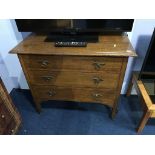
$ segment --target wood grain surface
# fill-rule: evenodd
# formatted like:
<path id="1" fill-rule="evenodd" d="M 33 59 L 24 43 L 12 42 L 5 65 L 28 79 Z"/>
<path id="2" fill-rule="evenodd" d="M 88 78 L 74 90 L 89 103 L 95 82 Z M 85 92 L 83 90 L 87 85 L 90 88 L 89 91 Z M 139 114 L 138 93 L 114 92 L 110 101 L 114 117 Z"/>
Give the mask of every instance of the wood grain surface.
<path id="1" fill-rule="evenodd" d="M 46 36 L 38 35 L 32 35 L 26 39 L 10 51 L 10 53 L 30 54 L 34 54 L 39 55 L 37 54 L 46 55 L 64 55 L 91 56 L 116 56 L 120 57 L 121 56 L 127 56 L 125 57 L 134 56 L 132 57 L 136 56 L 136 53 L 135 53 L 133 48 L 130 43 L 127 36 L 125 35 L 117 35 L 113 36 L 111 35 L 99 36 L 99 42 L 97 43 L 88 43 L 87 47 L 79 47 L 81 48 L 73 47 L 55 47 L 53 42 L 44 42 Z"/>

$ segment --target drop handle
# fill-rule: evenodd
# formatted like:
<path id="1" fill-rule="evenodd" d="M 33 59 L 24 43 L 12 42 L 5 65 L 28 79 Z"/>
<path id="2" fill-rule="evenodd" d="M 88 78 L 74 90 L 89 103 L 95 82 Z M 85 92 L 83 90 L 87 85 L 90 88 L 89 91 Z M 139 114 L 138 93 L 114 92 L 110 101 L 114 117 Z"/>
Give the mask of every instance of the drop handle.
<path id="1" fill-rule="evenodd" d="M 42 76 L 42 79 L 46 81 L 50 81 L 51 80 L 55 78 L 52 76 Z"/>
<path id="2" fill-rule="evenodd" d="M 93 64 L 96 70 L 102 69 L 100 68 L 105 65 L 105 63 L 101 63 L 101 62 L 94 61 Z"/>
<path id="3" fill-rule="evenodd" d="M 95 84 L 99 84 L 100 82 L 104 81 L 102 78 L 98 77 L 93 77 L 93 80 Z"/>
<path id="4" fill-rule="evenodd" d="M 101 99 L 99 98 L 103 96 L 103 95 L 98 93 L 93 93 L 92 96 L 95 100 Z"/>
<path id="5" fill-rule="evenodd" d="M 104 95 L 97 93 L 93 93 L 92 96 L 95 97 L 102 97 Z"/>
<path id="6" fill-rule="evenodd" d="M 41 60 L 40 59 L 39 64 L 40 62 L 42 67 L 48 67 L 46 66 L 50 63 L 49 62 L 48 60 Z"/>
<path id="7" fill-rule="evenodd" d="M 57 93 L 54 91 L 48 91 L 48 94 L 50 97 L 55 95 Z"/>

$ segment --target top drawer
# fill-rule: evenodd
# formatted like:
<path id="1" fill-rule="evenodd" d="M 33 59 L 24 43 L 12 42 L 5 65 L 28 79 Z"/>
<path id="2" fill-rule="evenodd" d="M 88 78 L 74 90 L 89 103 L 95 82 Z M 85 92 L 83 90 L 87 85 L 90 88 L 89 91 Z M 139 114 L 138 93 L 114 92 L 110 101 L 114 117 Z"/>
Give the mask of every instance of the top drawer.
<path id="1" fill-rule="evenodd" d="M 31 55 L 19 55 L 22 59 L 24 63 L 25 66 L 29 69 L 37 69 L 42 70 L 40 69 L 47 70 L 51 69 L 54 70 L 58 70 L 62 69 L 67 70 L 80 70 L 95 71 L 112 70 L 118 72 L 116 71 L 120 71 L 121 65 L 123 60 L 124 59 L 115 57 L 116 58 L 110 57 L 94 57 L 70 56 L 57 56 Z"/>

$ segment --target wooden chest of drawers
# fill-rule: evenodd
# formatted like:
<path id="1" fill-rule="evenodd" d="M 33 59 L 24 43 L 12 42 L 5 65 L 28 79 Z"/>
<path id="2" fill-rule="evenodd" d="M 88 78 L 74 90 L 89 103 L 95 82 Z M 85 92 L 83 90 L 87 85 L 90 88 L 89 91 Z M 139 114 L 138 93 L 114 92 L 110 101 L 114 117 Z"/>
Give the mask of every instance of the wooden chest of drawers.
<path id="1" fill-rule="evenodd" d="M 41 109 L 41 102 L 48 100 L 59 100 L 85 102 L 99 103 L 107 105 L 112 108 L 112 117 L 114 117 L 117 108 L 117 104 L 118 98 L 120 93 L 123 80 L 128 58 L 130 56 L 136 56 L 131 46 L 127 36 L 100 36 L 98 43 L 91 43 L 86 47 L 80 48 L 74 47 L 60 47 L 54 47 L 53 43 L 44 42 L 45 36 L 38 36 L 32 35 L 25 40 L 12 50 L 11 53 L 17 53 L 23 69 L 30 88 L 35 101 L 37 110 L 40 111 Z"/>

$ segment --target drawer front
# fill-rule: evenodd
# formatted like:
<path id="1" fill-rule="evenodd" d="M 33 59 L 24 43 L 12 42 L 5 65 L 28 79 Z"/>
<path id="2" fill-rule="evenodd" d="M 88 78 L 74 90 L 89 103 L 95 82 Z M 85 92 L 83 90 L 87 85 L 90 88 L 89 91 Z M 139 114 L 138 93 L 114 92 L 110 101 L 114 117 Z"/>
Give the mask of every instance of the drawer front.
<path id="1" fill-rule="evenodd" d="M 120 70 L 122 63 L 122 58 L 118 58 L 102 57 L 89 57 L 71 56 L 53 56 L 27 55 L 22 55 L 22 57 L 23 61 L 27 68 L 32 69 L 39 69 L 43 70 L 47 69 L 58 70 L 66 69 L 71 70 L 79 70 L 96 71 L 112 70 L 115 72 L 120 71 Z"/>
<path id="2" fill-rule="evenodd" d="M 92 102 L 101 103 L 105 104 L 109 106 L 113 106 L 115 97 L 115 91 L 111 89 L 100 89 L 82 88 L 73 88 L 65 87 L 47 86 L 43 86 L 41 87 L 33 87 L 33 92 L 34 90 L 37 94 L 38 98 L 45 101 L 50 100 L 62 100 L 84 102 Z"/>
<path id="3" fill-rule="evenodd" d="M 95 87 L 110 88 L 115 89 L 117 86 L 119 75 L 120 74 L 112 74 L 112 73 L 107 71 L 106 73 L 105 71 L 98 73 L 92 73 L 81 71 L 40 71 L 32 70 L 34 71 L 29 71 L 29 77 L 31 84 L 44 85 L 53 85 L 60 86 L 79 87 Z"/>

